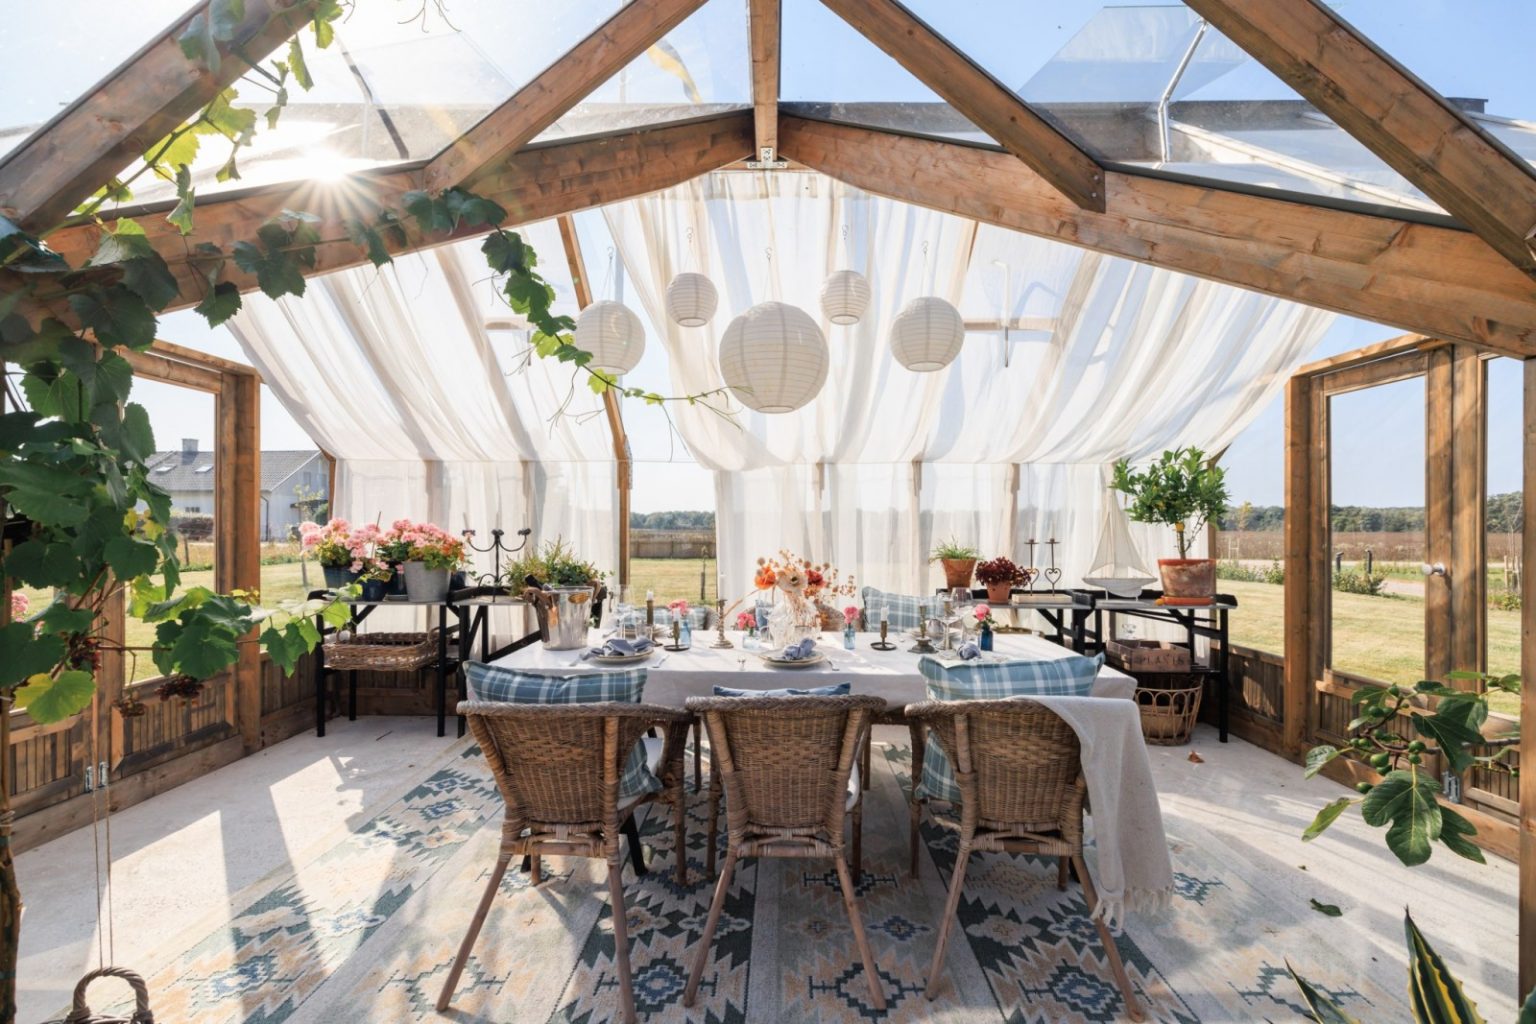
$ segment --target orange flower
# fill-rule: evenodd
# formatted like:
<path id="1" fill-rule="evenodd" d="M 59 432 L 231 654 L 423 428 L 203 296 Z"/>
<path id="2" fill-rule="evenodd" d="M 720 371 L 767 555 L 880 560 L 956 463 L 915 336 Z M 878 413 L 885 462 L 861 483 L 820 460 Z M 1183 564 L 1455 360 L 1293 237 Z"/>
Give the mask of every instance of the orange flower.
<path id="1" fill-rule="evenodd" d="M 775 585 L 777 578 L 772 568 L 764 565 L 755 573 L 755 587 L 760 590 L 770 589 Z"/>

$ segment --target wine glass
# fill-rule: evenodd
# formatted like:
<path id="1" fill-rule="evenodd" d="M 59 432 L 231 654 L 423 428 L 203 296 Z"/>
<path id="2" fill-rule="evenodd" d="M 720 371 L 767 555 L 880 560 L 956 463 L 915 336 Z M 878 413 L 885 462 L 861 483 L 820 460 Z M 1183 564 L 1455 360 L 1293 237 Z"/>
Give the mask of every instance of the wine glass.
<path id="1" fill-rule="evenodd" d="M 973 595 L 969 587 L 957 587 L 952 589 L 949 596 L 950 600 L 950 622 L 960 630 L 963 639 L 965 633 L 965 619 L 966 613 L 973 603 Z"/>
<path id="2" fill-rule="evenodd" d="M 614 619 L 617 630 L 617 635 L 625 639 L 634 639 L 637 634 L 637 620 L 635 610 L 633 606 L 632 589 L 629 584 L 620 584 L 618 588 Z"/>

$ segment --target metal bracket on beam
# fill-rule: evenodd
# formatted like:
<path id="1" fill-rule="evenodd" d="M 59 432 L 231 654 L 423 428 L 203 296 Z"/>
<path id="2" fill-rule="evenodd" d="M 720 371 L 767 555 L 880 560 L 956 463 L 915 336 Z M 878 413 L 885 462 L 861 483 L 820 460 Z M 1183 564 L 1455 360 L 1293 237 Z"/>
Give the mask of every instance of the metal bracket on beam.
<path id="1" fill-rule="evenodd" d="M 763 146 L 758 150 L 758 159 L 745 161 L 745 165 L 748 169 L 761 170 L 781 170 L 789 168 L 788 162 L 777 158 L 777 153 L 774 147 Z"/>

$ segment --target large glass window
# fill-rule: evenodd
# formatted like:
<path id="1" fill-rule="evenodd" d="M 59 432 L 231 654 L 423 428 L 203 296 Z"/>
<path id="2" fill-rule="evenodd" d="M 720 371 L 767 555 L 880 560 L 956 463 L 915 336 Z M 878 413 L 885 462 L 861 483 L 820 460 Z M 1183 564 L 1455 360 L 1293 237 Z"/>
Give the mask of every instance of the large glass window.
<path id="1" fill-rule="evenodd" d="M 1425 560 L 1425 381 L 1419 376 L 1329 398 L 1330 494 L 1331 646 L 1328 667 L 1388 683 L 1413 683 L 1423 677 L 1425 644 L 1425 579 L 1420 568 Z"/>

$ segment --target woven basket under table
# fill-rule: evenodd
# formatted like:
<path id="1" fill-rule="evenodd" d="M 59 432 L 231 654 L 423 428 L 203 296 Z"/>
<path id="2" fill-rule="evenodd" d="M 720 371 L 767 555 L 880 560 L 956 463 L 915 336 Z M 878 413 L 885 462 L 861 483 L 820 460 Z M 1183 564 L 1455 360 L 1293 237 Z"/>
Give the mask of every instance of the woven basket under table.
<path id="1" fill-rule="evenodd" d="M 1135 692 L 1135 698 L 1139 706 L 1142 730 L 1146 742 L 1156 745 L 1181 745 L 1189 741 L 1198 716 L 1203 690 L 1201 682 L 1196 678 L 1188 685 L 1169 689 L 1140 687 Z"/>
<path id="2" fill-rule="evenodd" d="M 438 630 L 426 632 L 387 632 L 356 634 L 348 638 L 328 641 L 325 645 L 325 663 L 327 668 L 338 670 L 395 671 L 414 671 L 435 663 L 438 656 Z"/>

